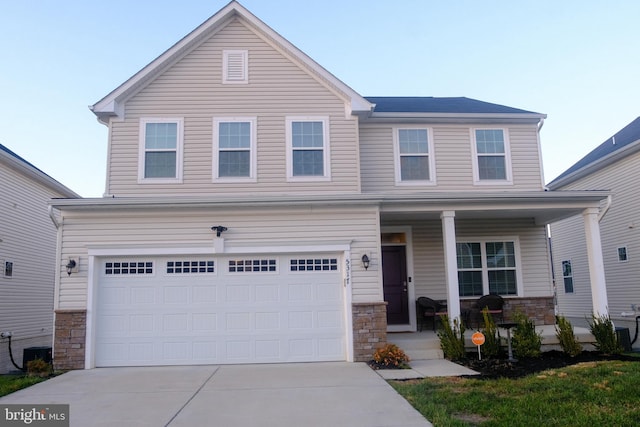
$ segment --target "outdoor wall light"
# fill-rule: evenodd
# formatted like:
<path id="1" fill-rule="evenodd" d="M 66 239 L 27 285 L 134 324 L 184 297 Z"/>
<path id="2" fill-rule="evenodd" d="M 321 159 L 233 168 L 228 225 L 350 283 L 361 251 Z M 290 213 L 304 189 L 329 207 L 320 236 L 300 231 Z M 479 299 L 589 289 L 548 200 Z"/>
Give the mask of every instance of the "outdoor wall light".
<path id="1" fill-rule="evenodd" d="M 70 258 L 68 262 L 65 267 L 66 267 L 66 271 L 69 276 L 73 273 L 71 272 L 77 272 L 77 270 L 76 269 L 78 264 L 76 260 Z"/>
<path id="2" fill-rule="evenodd" d="M 212 232 L 213 231 L 216 231 L 216 236 L 219 237 L 221 236 L 221 233 L 227 231 L 228 229 L 227 227 L 219 225 L 211 227 Z"/>
<path id="3" fill-rule="evenodd" d="M 361 259 L 362 259 L 363 266 L 365 269 L 366 270 L 368 269 L 370 264 L 370 260 L 366 253 L 364 254 Z"/>

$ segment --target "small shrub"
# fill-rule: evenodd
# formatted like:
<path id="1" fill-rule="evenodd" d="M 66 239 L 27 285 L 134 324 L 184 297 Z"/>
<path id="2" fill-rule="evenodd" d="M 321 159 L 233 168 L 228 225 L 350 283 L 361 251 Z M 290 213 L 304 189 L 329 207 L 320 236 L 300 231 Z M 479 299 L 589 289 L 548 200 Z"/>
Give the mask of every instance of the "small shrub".
<path id="1" fill-rule="evenodd" d="M 374 362 L 381 368 L 399 369 L 408 368 L 407 364 L 410 360 L 403 350 L 394 344 L 388 344 L 374 352 L 373 358 Z"/>
<path id="2" fill-rule="evenodd" d="M 578 340 L 576 339 L 572 325 L 569 320 L 562 316 L 557 316 L 556 332 L 556 336 L 563 351 L 565 353 L 572 357 L 579 355 L 582 351 L 582 346 Z"/>
<path id="3" fill-rule="evenodd" d="M 447 315 L 442 316 L 442 328 L 437 333 L 440 340 L 440 344 L 444 354 L 444 357 L 449 360 L 460 360 L 464 359 L 466 355 L 465 351 L 464 326 L 458 319 L 453 319 L 453 328 L 451 325 Z"/>
<path id="4" fill-rule="evenodd" d="M 513 353 L 516 358 L 536 358 L 541 356 L 541 349 L 542 341 L 541 334 L 536 332 L 535 327 L 535 323 L 532 319 L 531 321 L 524 313 L 518 312 L 514 314 L 514 321 L 518 324 L 513 330 L 512 343 Z"/>
<path id="5" fill-rule="evenodd" d="M 613 323 L 609 316 L 602 315 L 600 316 L 596 316 L 592 313 L 591 321 L 589 321 L 590 332 L 593 334 L 596 340 L 595 346 L 597 350 L 605 354 L 621 354 L 623 351 L 622 345 L 618 342 Z"/>
<path id="6" fill-rule="evenodd" d="M 51 373 L 52 369 L 51 365 L 40 358 L 38 358 L 27 362 L 26 366 L 27 372 L 29 376 L 48 377 Z"/>
<path id="7" fill-rule="evenodd" d="M 482 347 L 482 353 L 487 357 L 492 358 L 499 357 L 501 350 L 501 340 L 500 335 L 492 316 L 486 306 L 482 311 L 484 323 L 482 329 L 483 334 L 485 335 L 485 342 Z"/>

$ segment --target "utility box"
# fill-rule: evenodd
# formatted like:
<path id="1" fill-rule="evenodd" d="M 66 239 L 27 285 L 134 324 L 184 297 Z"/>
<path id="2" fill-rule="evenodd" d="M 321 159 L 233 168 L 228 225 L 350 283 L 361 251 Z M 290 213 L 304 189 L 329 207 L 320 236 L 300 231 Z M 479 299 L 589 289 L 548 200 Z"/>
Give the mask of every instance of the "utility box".
<path id="1" fill-rule="evenodd" d="M 33 347 L 25 348 L 23 352 L 23 368 L 26 369 L 28 362 L 33 360 L 40 359 L 50 364 L 52 361 L 52 347 L 48 346 L 43 346 L 41 347 Z"/>
<path id="2" fill-rule="evenodd" d="M 621 346 L 625 352 L 632 352 L 632 346 L 631 344 L 629 328 L 623 327 L 615 327 L 615 330 L 618 342 Z"/>

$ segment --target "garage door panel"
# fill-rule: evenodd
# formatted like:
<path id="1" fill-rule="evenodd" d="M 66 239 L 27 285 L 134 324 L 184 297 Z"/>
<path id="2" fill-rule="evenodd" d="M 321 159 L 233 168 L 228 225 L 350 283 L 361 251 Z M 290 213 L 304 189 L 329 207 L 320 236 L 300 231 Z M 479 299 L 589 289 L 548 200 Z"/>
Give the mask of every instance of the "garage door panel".
<path id="1" fill-rule="evenodd" d="M 345 360 L 346 351 L 342 278 L 338 270 L 313 271 L 292 270 L 288 256 L 268 256 L 266 263 L 253 256 L 241 262 L 222 257 L 215 260 L 215 273 L 177 274 L 177 257 L 138 260 L 144 263 L 147 274 L 137 275 L 101 277 L 99 283 L 96 328 L 96 366 L 158 365 L 296 362 Z M 172 274 L 168 272 L 168 262 L 174 262 Z M 192 257 L 190 263 L 201 262 Z M 323 263 L 323 258 L 317 258 L 317 263 Z"/>

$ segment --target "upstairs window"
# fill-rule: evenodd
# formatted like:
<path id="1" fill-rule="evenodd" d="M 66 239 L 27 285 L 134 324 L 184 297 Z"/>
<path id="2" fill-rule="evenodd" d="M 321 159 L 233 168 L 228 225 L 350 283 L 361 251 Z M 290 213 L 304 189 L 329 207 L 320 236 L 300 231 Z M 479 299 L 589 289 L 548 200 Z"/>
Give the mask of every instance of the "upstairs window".
<path id="1" fill-rule="evenodd" d="M 396 172 L 396 184 L 433 184 L 435 176 L 434 169 L 434 164 L 431 143 L 430 130 L 426 128 L 399 128 L 394 130 L 394 145 Z"/>
<path id="2" fill-rule="evenodd" d="M 475 242 L 460 242 L 456 244 L 459 290 L 460 296 L 481 296 L 487 294 L 518 295 L 518 272 L 516 260 L 516 241 L 477 241 Z"/>
<path id="3" fill-rule="evenodd" d="M 329 173 L 329 154 L 327 130 L 327 125 L 328 120 L 325 118 L 287 118 L 287 174 L 289 180 L 327 180 L 330 178 Z"/>
<path id="4" fill-rule="evenodd" d="M 157 182 L 180 182 L 182 178 L 182 119 L 141 119 L 140 126 L 139 180 Z"/>
<path id="5" fill-rule="evenodd" d="M 223 84 L 248 84 L 248 51 L 244 50 L 223 50 Z"/>
<path id="6" fill-rule="evenodd" d="M 476 184 L 484 184 L 511 183 L 511 171 L 509 153 L 509 146 L 504 129 L 474 129 L 473 134 L 474 141 L 473 146 L 476 159 L 474 162 L 474 177 Z"/>
<path id="7" fill-rule="evenodd" d="M 214 169 L 214 179 L 227 180 L 238 180 L 255 179 L 256 160 L 255 145 L 255 118 L 222 118 L 218 119 L 214 119 L 214 157 L 213 161 Z"/>
<path id="8" fill-rule="evenodd" d="M 627 247 L 625 246 L 621 247 L 618 247 L 617 249 L 618 261 L 620 262 L 624 262 L 628 261 L 628 258 Z"/>

